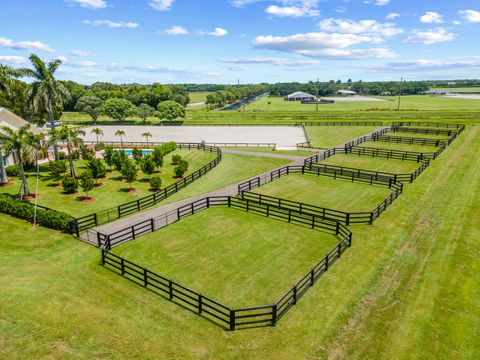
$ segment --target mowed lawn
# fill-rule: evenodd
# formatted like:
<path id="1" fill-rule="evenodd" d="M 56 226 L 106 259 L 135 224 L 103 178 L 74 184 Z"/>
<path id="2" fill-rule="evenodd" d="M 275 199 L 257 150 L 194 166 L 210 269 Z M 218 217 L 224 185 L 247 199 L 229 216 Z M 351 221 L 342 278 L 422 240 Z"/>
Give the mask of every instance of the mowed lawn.
<path id="1" fill-rule="evenodd" d="M 81 202 L 80 200 L 85 194 L 80 186 L 76 194 L 63 194 L 63 186 L 54 187 L 55 182 L 49 175 L 48 164 L 40 167 L 38 204 L 57 210 L 62 211 L 77 217 L 110 208 L 151 194 L 149 180 L 149 176 L 138 170 L 137 180 L 131 186 L 137 191 L 133 193 L 128 192 L 130 186 L 126 181 L 121 179 L 121 172 L 115 171 L 107 172 L 107 176 L 98 180 L 99 187 L 96 187 L 87 194 L 94 198 L 96 202 Z M 216 154 L 206 151 L 178 149 L 164 157 L 164 165 L 156 175 L 160 176 L 162 180 L 162 189 L 181 179 L 175 178 L 174 169 L 176 165 L 171 165 L 171 159 L 176 153 L 189 162 L 189 170 L 184 174 L 187 176 L 215 159 Z M 0 193 L 18 194 L 21 183 L 20 178 L 10 178 L 15 184 L 8 187 L 0 188 Z M 30 192 L 35 193 L 36 171 L 27 172 Z M 85 161 L 75 161 L 76 173 L 81 174 L 85 169 Z"/>
<path id="2" fill-rule="evenodd" d="M 398 137 L 407 137 L 424 138 L 438 140 L 436 139 L 444 140 L 448 140 L 449 136 L 448 135 L 438 134 L 427 134 L 421 133 L 401 132 L 389 132 L 385 134 L 393 137 L 397 136 Z M 432 130 L 436 130 L 433 127 Z"/>
<path id="3" fill-rule="evenodd" d="M 392 191 L 386 187 L 379 186 L 339 179 L 335 179 L 325 176 L 318 176 L 310 174 L 290 174 L 253 190 L 253 192 L 323 207 L 338 210 L 350 212 L 358 212 L 371 211 L 383 201 Z"/>
<path id="4" fill-rule="evenodd" d="M 188 94 L 190 101 L 190 103 L 196 103 L 201 102 L 206 100 L 207 95 L 211 94 L 213 92 L 209 92 L 200 91 L 196 92 L 189 92 Z"/>
<path id="5" fill-rule="evenodd" d="M 379 148 L 384 149 L 403 151 L 419 152 L 430 153 L 435 153 L 438 149 L 437 147 L 429 145 L 411 144 L 404 143 L 388 142 L 383 141 L 368 141 L 360 144 L 359 147 Z"/>
<path id="6" fill-rule="evenodd" d="M 230 146 L 226 147 L 222 147 L 222 149 L 231 150 L 236 150 L 254 152 L 277 154 L 283 155 L 300 156 L 307 157 L 316 154 L 316 151 L 300 150 L 277 150 L 273 148 L 265 146 Z"/>
<path id="7" fill-rule="evenodd" d="M 272 304 L 283 296 L 288 290 L 339 242 L 333 235 L 240 210 L 223 207 L 205 210 L 157 231 L 143 236 L 114 248 L 112 252 L 205 295 L 230 307 L 246 307 Z"/>
<path id="8" fill-rule="evenodd" d="M 28 223 L 0 214 L 0 232 L 9 236 L 0 236 L 0 352 L 2 358 L 38 359 L 43 358 L 90 358 L 248 359 L 476 359 L 480 358 L 480 284 L 478 254 L 480 250 L 480 191 L 480 158 L 470 154 L 480 152 L 480 132 L 478 126 L 471 126 L 424 172 L 374 224 L 354 227 L 352 247 L 341 258 L 274 327 L 228 332 L 188 311 L 99 266 L 100 251 L 68 236 L 42 228 L 32 229 Z"/>
<path id="9" fill-rule="evenodd" d="M 373 157 L 365 155 L 347 154 L 349 155 L 341 154 L 337 154 L 319 162 L 318 165 L 333 165 L 375 171 L 397 174 L 407 174 L 412 173 L 422 165 L 414 161 L 405 160 L 405 161 L 394 159 L 388 159 L 380 157 Z"/>
<path id="10" fill-rule="evenodd" d="M 379 129 L 379 127 L 371 126 L 305 126 L 312 147 L 318 148 L 329 149 L 343 144 L 358 137 L 370 134 Z"/>

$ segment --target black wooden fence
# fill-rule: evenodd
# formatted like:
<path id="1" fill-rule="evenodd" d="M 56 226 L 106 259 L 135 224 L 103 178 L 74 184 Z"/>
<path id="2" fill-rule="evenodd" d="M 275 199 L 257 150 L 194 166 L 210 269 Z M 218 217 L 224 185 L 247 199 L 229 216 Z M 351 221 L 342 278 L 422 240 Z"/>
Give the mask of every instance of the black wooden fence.
<path id="1" fill-rule="evenodd" d="M 436 157 L 435 152 L 426 153 L 424 152 L 417 152 L 398 150 L 365 147 L 355 146 L 351 146 L 343 150 L 343 154 L 351 154 L 374 157 L 379 157 L 389 159 L 393 159 L 407 161 L 405 160 L 419 162 L 426 159 L 433 159 Z"/>
<path id="2" fill-rule="evenodd" d="M 216 158 L 206 165 L 160 191 L 136 200 L 111 208 L 102 211 L 77 218 L 71 221 L 71 226 L 72 232 L 78 235 L 84 231 L 102 224 L 139 212 L 155 205 L 159 202 L 169 197 L 204 175 L 217 166 L 221 162 L 222 156 L 222 152 L 220 148 L 202 144 L 178 143 L 177 147 L 183 149 L 194 149 L 207 151 L 216 153 Z"/>
<path id="3" fill-rule="evenodd" d="M 393 136 L 386 135 L 382 135 L 372 140 L 375 141 L 384 142 L 388 143 L 388 142 L 400 144 L 416 145 L 429 146 L 439 147 L 439 146 L 447 144 L 449 140 L 441 139 L 423 138 L 415 137 Z"/>
<path id="4" fill-rule="evenodd" d="M 462 132 L 465 128 L 465 125 L 463 124 L 440 123 L 432 122 L 415 122 L 409 121 L 411 122 L 394 122 L 393 121 L 392 126 L 399 127 L 422 127 L 427 128 L 432 127 L 450 129 L 456 129 L 460 131 L 458 132 Z"/>
<path id="5" fill-rule="evenodd" d="M 143 286 L 157 292 L 172 301 L 180 304 L 186 308 L 219 324 L 233 331 L 239 328 L 258 326 L 274 326 L 277 322 L 307 291 L 351 245 L 352 235 L 348 228 L 338 222 L 326 220 L 313 215 L 299 213 L 239 199 L 232 197 L 210 197 L 199 200 L 179 208 L 174 212 L 177 218 L 174 222 L 214 206 L 222 206 L 246 211 L 328 233 L 333 235 L 340 241 L 322 259 L 275 303 L 266 305 L 241 308 L 231 308 L 202 294 L 163 276 L 157 274 L 143 267 L 112 253 L 111 247 L 127 240 L 132 240 L 141 234 L 157 230 L 155 224 L 158 219 L 150 219 L 118 232 L 103 236 L 103 240 L 101 252 L 101 261 L 102 265 L 115 269 L 118 273 Z"/>
<path id="6" fill-rule="evenodd" d="M 430 128 L 420 128 L 414 127 L 410 128 L 401 126 L 403 127 L 393 127 L 392 130 L 394 132 L 419 134 L 440 135 L 450 137 L 452 134 L 457 133 L 457 130 L 450 129 L 452 130 L 437 128 L 436 129 Z"/>

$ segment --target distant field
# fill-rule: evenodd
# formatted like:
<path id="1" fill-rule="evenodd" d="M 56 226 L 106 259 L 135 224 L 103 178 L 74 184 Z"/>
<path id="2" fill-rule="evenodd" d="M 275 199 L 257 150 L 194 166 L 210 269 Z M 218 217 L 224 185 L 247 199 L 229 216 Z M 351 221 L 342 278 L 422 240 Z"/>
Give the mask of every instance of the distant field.
<path id="1" fill-rule="evenodd" d="M 206 100 L 206 96 L 212 92 L 189 92 L 188 95 L 190 99 L 190 103 L 194 103 L 201 102 Z"/>
<path id="2" fill-rule="evenodd" d="M 397 143 L 393 142 L 375 141 L 368 141 L 358 145 L 361 147 L 367 147 L 387 149 L 398 150 L 402 151 L 425 152 L 435 152 L 437 149 L 437 147 L 426 145 L 413 144 Z"/>
<path id="3" fill-rule="evenodd" d="M 358 168 L 368 170 L 402 174 L 407 174 L 412 173 L 422 165 L 414 161 L 405 161 L 393 159 L 388 159 L 377 157 L 361 156 L 353 154 L 346 155 L 344 154 L 338 154 L 321 161 L 319 164 L 325 164 L 348 167 Z"/>
<path id="4" fill-rule="evenodd" d="M 229 150 L 238 150 L 243 151 L 256 152 L 276 154 L 296 156 L 310 156 L 315 154 L 316 152 L 305 150 L 276 150 L 273 148 L 264 146 L 260 147 L 248 146 L 230 146 L 226 147 L 221 147 Z"/>
<path id="5" fill-rule="evenodd" d="M 325 233 L 239 210 L 224 208 L 211 208 L 184 219 L 163 229 L 140 237 L 135 240 L 113 248 L 114 253 L 132 261 L 229 306 L 240 307 L 270 304 L 278 299 L 339 241 L 334 236 Z"/>
<path id="6" fill-rule="evenodd" d="M 480 101 L 477 102 L 466 99 L 460 99 L 444 98 L 429 96 L 404 96 L 401 100 L 401 109 L 416 110 L 438 110 L 442 109 L 449 110 L 454 110 L 458 109 L 467 110 L 480 110 Z M 337 102 L 333 104 L 324 104 L 318 106 L 319 112 L 352 111 L 385 110 L 396 110 L 398 105 L 398 97 L 376 97 L 387 100 L 382 102 Z M 316 111 L 316 105 L 302 104 L 299 102 L 288 102 L 284 101 L 283 97 L 264 97 L 250 104 L 246 108 L 246 112 L 251 111 Z"/>
<path id="7" fill-rule="evenodd" d="M 337 126 L 339 127 L 331 126 L 304 126 L 308 134 L 312 147 L 327 149 L 337 146 L 361 136 L 369 134 L 380 128 L 379 127 L 369 126 Z"/>

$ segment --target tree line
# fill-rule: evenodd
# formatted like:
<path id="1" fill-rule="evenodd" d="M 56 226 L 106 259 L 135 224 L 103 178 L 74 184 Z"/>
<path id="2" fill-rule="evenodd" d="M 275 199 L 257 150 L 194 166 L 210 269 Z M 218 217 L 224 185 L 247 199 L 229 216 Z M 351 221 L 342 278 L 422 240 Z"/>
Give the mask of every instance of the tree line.
<path id="1" fill-rule="evenodd" d="M 253 97 L 262 93 L 266 92 L 267 85 L 263 84 L 257 84 L 255 85 L 229 86 L 222 90 L 217 91 L 207 95 L 206 100 L 207 108 L 212 109 L 216 108 L 220 108 L 226 105 L 231 104 Z"/>

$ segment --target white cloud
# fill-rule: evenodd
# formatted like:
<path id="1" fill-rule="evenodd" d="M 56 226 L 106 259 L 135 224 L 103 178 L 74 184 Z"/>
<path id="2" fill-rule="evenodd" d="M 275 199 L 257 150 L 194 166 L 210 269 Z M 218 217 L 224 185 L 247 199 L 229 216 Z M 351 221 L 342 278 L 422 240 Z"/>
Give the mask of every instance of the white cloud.
<path id="1" fill-rule="evenodd" d="M 20 41 L 16 42 L 10 39 L 4 37 L 0 37 L 0 47 L 3 48 L 9 48 L 19 50 L 36 50 L 48 52 L 54 52 L 54 50 L 47 45 L 39 41 Z"/>
<path id="2" fill-rule="evenodd" d="M 71 53 L 70 54 L 74 56 L 80 57 L 84 57 L 89 55 L 88 52 L 80 50 L 73 50 L 69 52 Z"/>
<path id="3" fill-rule="evenodd" d="M 319 58 L 329 58 L 351 60 L 355 60 L 377 58 L 391 58 L 397 56 L 394 52 L 387 48 L 379 48 L 357 49 L 340 49 L 330 48 L 328 49 L 322 49 L 318 50 L 314 49 L 310 50 L 306 50 L 299 52 L 301 55 L 310 57 Z"/>
<path id="4" fill-rule="evenodd" d="M 281 6 L 271 5 L 266 8 L 266 12 L 271 15 L 274 15 L 280 17 L 307 17 L 318 16 L 319 14 L 318 10 L 313 9 L 305 7 L 287 6 Z"/>
<path id="5" fill-rule="evenodd" d="M 480 21 L 480 11 L 472 10 L 462 10 L 458 12 L 467 22 L 474 23 L 479 23 Z"/>
<path id="6" fill-rule="evenodd" d="M 387 20 L 392 20 L 400 17 L 402 16 L 398 13 L 390 12 L 392 13 L 389 13 L 386 17 Z"/>
<path id="7" fill-rule="evenodd" d="M 8 63 L 17 65 L 21 65 L 26 63 L 28 62 L 27 58 L 20 56 L 0 56 L 0 62 L 4 63 Z"/>
<path id="8" fill-rule="evenodd" d="M 456 20 L 451 22 L 455 25 L 459 25 L 462 23 L 460 21 Z"/>
<path id="9" fill-rule="evenodd" d="M 443 23 L 443 16 L 438 13 L 429 11 L 427 11 L 424 15 L 420 17 L 420 21 L 423 23 L 429 23 L 427 24 L 434 23 Z"/>
<path id="10" fill-rule="evenodd" d="M 173 26 L 169 28 L 164 30 L 164 33 L 175 36 L 180 35 L 185 35 L 189 33 L 187 29 L 186 29 L 181 26 Z"/>
<path id="11" fill-rule="evenodd" d="M 435 28 L 437 29 L 424 30 L 426 31 L 418 30 L 413 30 L 412 33 L 404 42 L 405 43 L 415 44 L 430 45 L 435 43 L 452 41 L 455 39 L 455 35 L 452 33 L 448 33 L 445 28 Z"/>
<path id="12" fill-rule="evenodd" d="M 169 11 L 171 8 L 175 0 L 153 0 L 149 2 L 149 6 L 154 9 L 156 10 L 163 11 Z"/>
<path id="13" fill-rule="evenodd" d="M 319 27 L 323 30 L 332 32 L 356 34 L 367 34 L 379 36 L 390 37 L 403 33 L 403 30 L 399 28 L 393 23 L 380 23 L 374 20 L 361 20 L 357 22 L 349 19 L 335 19 L 331 18 L 323 20 L 319 23 Z"/>
<path id="14" fill-rule="evenodd" d="M 228 31 L 222 28 L 218 27 L 216 27 L 214 31 L 208 32 L 199 32 L 200 35 L 208 35 L 218 37 L 222 37 L 228 35 Z"/>
<path id="15" fill-rule="evenodd" d="M 139 24 L 134 22 L 119 22 L 108 20 L 92 20 L 94 21 L 88 20 L 84 20 L 83 23 L 86 24 L 96 26 L 102 26 L 104 25 L 111 28 L 129 28 L 131 29 L 136 28 L 140 25 Z"/>
<path id="16" fill-rule="evenodd" d="M 375 0 L 375 5 L 380 6 L 384 6 L 389 4 L 390 2 L 390 0 Z"/>
<path id="17" fill-rule="evenodd" d="M 69 0 L 69 2 L 73 4 L 78 5 L 85 8 L 96 9 L 106 8 L 107 4 L 105 0 Z"/>
<path id="18" fill-rule="evenodd" d="M 316 65 L 321 63 L 317 60 L 301 60 L 291 59 L 276 57 L 252 57 L 250 58 L 221 58 L 218 60 L 225 63 L 240 64 L 268 64 L 282 66 L 301 66 Z"/>
<path id="19" fill-rule="evenodd" d="M 248 69 L 248 67 L 244 65 L 232 65 L 225 68 L 228 69 L 226 70 L 238 72 L 239 71 L 247 71 Z"/>

